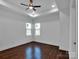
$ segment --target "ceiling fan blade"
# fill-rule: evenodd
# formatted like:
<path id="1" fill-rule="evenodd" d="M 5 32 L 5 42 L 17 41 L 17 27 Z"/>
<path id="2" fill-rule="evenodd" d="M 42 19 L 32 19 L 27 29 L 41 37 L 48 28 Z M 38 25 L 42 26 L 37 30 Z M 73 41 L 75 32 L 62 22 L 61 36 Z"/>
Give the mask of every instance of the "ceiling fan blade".
<path id="1" fill-rule="evenodd" d="M 28 6 L 28 5 L 21 3 L 21 5 Z"/>
<path id="2" fill-rule="evenodd" d="M 40 6 L 32 6 L 35 7 L 42 7 Z"/>
<path id="3" fill-rule="evenodd" d="M 37 9 L 33 8 L 34 11 L 37 11 L 35 10 Z"/>

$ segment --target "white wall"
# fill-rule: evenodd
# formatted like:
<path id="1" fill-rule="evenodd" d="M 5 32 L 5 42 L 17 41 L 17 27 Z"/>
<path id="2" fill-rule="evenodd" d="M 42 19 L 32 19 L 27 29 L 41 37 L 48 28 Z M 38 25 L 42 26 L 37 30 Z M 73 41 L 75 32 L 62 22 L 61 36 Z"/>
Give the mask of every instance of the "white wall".
<path id="1" fill-rule="evenodd" d="M 70 20 L 68 15 L 62 12 L 60 12 L 60 33 L 61 41 L 60 39 L 61 44 L 60 49 L 69 50 L 69 24 Z"/>
<path id="2" fill-rule="evenodd" d="M 70 51 L 69 55 L 70 53 L 70 59 L 79 59 L 76 57 L 78 57 L 77 55 L 78 51 L 78 47 L 77 49 L 78 45 L 77 40 L 78 40 L 77 35 L 78 37 L 77 33 L 78 35 L 77 28 L 77 23 L 78 25 L 77 21 L 78 23 L 77 15 L 78 17 L 77 12 L 78 14 L 77 9 L 77 0 L 71 0 L 70 11 L 70 45 L 69 43 L 70 47 L 69 45 L 70 49 L 69 51 Z M 76 44 L 73 43 L 76 42 Z"/>
<path id="3" fill-rule="evenodd" d="M 77 46 L 78 47 L 77 39 L 78 41 L 77 35 L 78 31 L 77 33 L 77 20 L 78 22 L 77 17 L 76 11 L 77 13 L 76 9 L 72 8 L 71 7 L 71 11 L 70 24 L 70 58 L 72 59 L 76 58 L 74 59 L 77 59 L 78 55 L 77 57 L 78 50 Z M 76 42 L 76 45 L 73 43 Z"/>
<path id="4" fill-rule="evenodd" d="M 69 21 L 70 21 L 68 16 L 61 12 L 57 13 L 59 14 L 51 14 L 51 16 L 49 15 L 42 17 L 36 19 L 36 22 L 40 22 L 41 24 L 41 35 L 39 37 L 35 37 L 36 41 L 42 42 L 45 43 L 55 45 L 57 45 L 61 48 L 59 49 L 69 50 Z M 43 21 L 43 22 L 42 23 L 42 21 Z"/>
<path id="5" fill-rule="evenodd" d="M 53 21 L 45 22 L 41 23 L 41 35 L 36 37 L 35 36 L 35 41 L 36 41 L 48 44 L 55 45 L 59 46 L 60 44 L 59 40 L 60 42 L 60 24 L 58 20 L 57 21 Z"/>
<path id="6" fill-rule="evenodd" d="M 73 48 L 77 46 L 75 45 L 74 44 L 75 41 L 77 44 L 77 36 L 76 38 L 77 34 L 77 31 L 76 33 L 77 27 L 76 26 L 77 22 L 75 21 L 77 21 L 76 16 L 76 11 L 77 10 L 73 9 L 71 11 L 71 16 L 70 20 L 71 18 L 70 22 L 71 20 L 70 25 L 70 38 L 71 42 L 70 40 L 71 44 L 70 47 L 71 51 L 75 51 L 76 49 Z"/>
<path id="7" fill-rule="evenodd" d="M 29 17 L 18 13 L 10 10 L 11 9 L 5 8 L 7 7 L 0 6 L 0 51 L 8 48 L 15 47 L 15 46 L 23 44 L 28 42 L 31 41 L 31 37 L 26 37 L 25 34 L 25 23 L 27 22 L 31 22 L 31 19 Z"/>

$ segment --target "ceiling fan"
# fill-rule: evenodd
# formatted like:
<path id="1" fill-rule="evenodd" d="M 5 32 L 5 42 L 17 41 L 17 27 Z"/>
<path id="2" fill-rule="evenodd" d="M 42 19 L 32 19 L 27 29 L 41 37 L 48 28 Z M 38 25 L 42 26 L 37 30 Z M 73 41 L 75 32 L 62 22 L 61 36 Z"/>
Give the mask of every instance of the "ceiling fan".
<path id="1" fill-rule="evenodd" d="M 33 5 L 33 0 L 29 0 L 28 5 L 23 3 L 21 3 L 21 5 L 26 6 L 27 6 L 26 10 L 31 9 L 34 11 L 36 11 L 36 8 L 40 8 L 42 6 L 40 5 Z"/>

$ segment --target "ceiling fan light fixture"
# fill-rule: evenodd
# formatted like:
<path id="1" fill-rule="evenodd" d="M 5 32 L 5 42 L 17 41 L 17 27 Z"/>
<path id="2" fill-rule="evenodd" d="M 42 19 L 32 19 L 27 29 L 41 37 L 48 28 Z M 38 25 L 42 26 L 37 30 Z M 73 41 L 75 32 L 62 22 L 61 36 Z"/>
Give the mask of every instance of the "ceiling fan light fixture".
<path id="1" fill-rule="evenodd" d="M 29 7 L 29 9 L 33 9 L 33 7 Z"/>
<path id="2" fill-rule="evenodd" d="M 30 10 L 28 9 L 35 11 L 37 10 L 35 9 L 41 7 L 41 5 L 33 5 L 33 0 L 27 0 L 29 1 L 28 4 L 21 3 L 21 5 L 28 7 L 26 9 L 26 10 Z"/>

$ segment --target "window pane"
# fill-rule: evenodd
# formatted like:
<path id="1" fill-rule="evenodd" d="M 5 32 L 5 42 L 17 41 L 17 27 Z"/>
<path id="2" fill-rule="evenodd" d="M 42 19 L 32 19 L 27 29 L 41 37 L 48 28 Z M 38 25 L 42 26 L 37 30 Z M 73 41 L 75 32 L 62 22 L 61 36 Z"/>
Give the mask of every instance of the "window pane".
<path id="1" fill-rule="evenodd" d="M 26 23 L 26 29 L 31 29 L 32 27 L 31 28 L 31 23 Z"/>
<path id="2" fill-rule="evenodd" d="M 34 50 L 34 55 L 35 59 L 41 59 L 41 49 L 39 47 L 35 47 Z"/>
<path id="3" fill-rule="evenodd" d="M 31 29 L 26 29 L 26 36 L 31 36 L 32 34 L 31 33 Z"/>
<path id="4" fill-rule="evenodd" d="M 35 29 L 40 29 L 40 23 L 35 23 Z"/>
<path id="5" fill-rule="evenodd" d="M 31 49 L 30 47 L 26 49 L 26 59 L 32 59 L 32 47 Z"/>
<path id="6" fill-rule="evenodd" d="M 35 31 L 35 35 L 38 36 L 40 36 L 40 29 L 36 29 Z"/>

